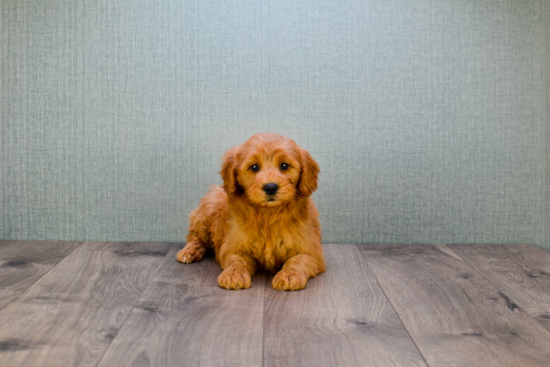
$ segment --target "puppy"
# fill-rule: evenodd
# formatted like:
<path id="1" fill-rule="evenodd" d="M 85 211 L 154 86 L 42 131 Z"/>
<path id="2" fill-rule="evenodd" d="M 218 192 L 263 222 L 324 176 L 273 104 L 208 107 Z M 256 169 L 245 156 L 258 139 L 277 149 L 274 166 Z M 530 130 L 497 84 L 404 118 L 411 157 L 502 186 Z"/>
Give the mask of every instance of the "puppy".
<path id="1" fill-rule="evenodd" d="M 305 289 L 307 280 L 325 271 L 325 263 L 321 243 L 321 230 L 316 207 L 310 196 L 317 188 L 317 178 L 320 171 L 317 163 L 306 150 L 298 146 L 293 140 L 274 133 L 264 133 L 252 136 L 248 141 L 227 151 L 224 156 L 220 173 L 223 179 L 223 189 L 214 184 L 199 205 L 189 216 L 189 232 L 186 245 L 177 255 L 177 260 L 183 263 L 191 263 L 201 260 L 206 251 L 212 249 L 223 270 L 218 279 L 219 286 L 226 289 L 248 289 L 251 285 L 251 277 L 256 271 L 277 272 L 272 281 L 272 287 L 277 290 L 286 291 Z"/>

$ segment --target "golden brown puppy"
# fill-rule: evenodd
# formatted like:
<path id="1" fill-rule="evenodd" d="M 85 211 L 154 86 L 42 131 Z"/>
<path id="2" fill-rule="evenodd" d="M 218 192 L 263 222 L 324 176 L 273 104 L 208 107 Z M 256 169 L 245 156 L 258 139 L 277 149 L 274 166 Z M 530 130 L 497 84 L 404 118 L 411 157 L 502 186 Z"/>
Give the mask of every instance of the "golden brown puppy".
<path id="1" fill-rule="evenodd" d="M 272 272 L 279 270 L 272 282 L 273 288 L 282 291 L 303 289 L 309 279 L 325 271 L 325 262 L 321 245 L 321 230 L 316 207 L 310 196 L 317 188 L 318 164 L 305 149 L 301 148 L 292 140 L 274 133 L 265 133 L 252 136 L 247 142 L 226 152 L 220 173 L 223 179 L 223 189 L 214 184 L 200 204 L 189 216 L 189 232 L 186 246 L 177 253 L 177 260 L 184 263 L 190 263 L 201 260 L 207 249 L 212 249 L 223 270 L 218 279 L 219 286 L 226 289 L 248 289 L 251 285 L 251 277 L 257 270 Z"/>

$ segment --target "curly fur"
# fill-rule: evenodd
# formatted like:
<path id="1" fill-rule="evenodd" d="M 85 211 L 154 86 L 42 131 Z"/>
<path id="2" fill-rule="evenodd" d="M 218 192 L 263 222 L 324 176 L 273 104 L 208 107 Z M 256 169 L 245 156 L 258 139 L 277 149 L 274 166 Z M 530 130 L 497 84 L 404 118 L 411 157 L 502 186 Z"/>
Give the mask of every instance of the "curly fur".
<path id="1" fill-rule="evenodd" d="M 251 285 L 251 278 L 256 271 L 277 272 L 272 282 L 273 289 L 282 290 L 299 290 L 306 286 L 307 280 L 325 271 L 325 263 L 321 243 L 321 230 L 316 207 L 310 195 L 316 190 L 319 167 L 317 163 L 306 150 L 300 147 L 292 140 L 277 134 L 265 133 L 252 136 L 248 141 L 227 151 L 224 156 L 220 173 L 223 179 L 223 188 L 213 185 L 200 204 L 189 216 L 189 232 L 186 246 L 176 254 L 179 262 L 190 263 L 201 260 L 207 250 L 212 249 L 223 270 L 218 279 L 220 287 L 228 289 L 248 289 Z M 276 183 L 279 188 L 275 195 L 269 195 L 262 189 L 266 183 Z M 250 168 L 258 164 L 259 169 L 256 173 Z M 282 162 L 289 166 L 286 170 L 281 169 Z"/>

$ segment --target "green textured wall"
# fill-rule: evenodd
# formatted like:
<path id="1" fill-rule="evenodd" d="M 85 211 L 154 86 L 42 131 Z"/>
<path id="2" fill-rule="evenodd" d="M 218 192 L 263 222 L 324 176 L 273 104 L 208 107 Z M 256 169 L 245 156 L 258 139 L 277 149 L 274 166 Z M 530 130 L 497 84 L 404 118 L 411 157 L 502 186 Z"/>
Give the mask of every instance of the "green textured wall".
<path id="1" fill-rule="evenodd" d="M 257 132 L 274 131 L 293 138 L 317 159 L 322 169 L 320 189 L 314 196 L 320 210 L 325 243 L 532 243 L 550 249 L 550 5 L 548 1 L 383 0 L 313 1 L 224 1 L 129 0 L 101 1 L 68 0 L 24 1 L 1 0 L 0 5 L 1 200 L 0 239 L 184 241 L 188 215 L 212 182 L 220 182 L 218 172 L 222 152 Z"/>

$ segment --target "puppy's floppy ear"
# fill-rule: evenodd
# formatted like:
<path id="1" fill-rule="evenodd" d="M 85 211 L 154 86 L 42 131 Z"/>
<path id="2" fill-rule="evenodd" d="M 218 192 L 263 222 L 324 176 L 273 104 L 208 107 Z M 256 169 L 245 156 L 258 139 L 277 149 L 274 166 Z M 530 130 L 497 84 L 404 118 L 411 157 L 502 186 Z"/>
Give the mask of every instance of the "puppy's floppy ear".
<path id="1" fill-rule="evenodd" d="M 302 168 L 300 178 L 298 184 L 298 190 L 301 196 L 306 197 L 310 196 L 317 188 L 317 178 L 320 171 L 318 163 L 314 160 L 308 151 L 300 147 L 301 164 Z"/>
<path id="2" fill-rule="evenodd" d="M 232 195 L 236 192 L 239 187 L 237 181 L 236 175 L 237 163 L 237 154 L 240 149 L 240 145 L 232 148 L 225 153 L 223 157 L 223 161 L 222 166 L 220 173 L 222 177 L 223 181 L 223 187 L 228 195 Z"/>

